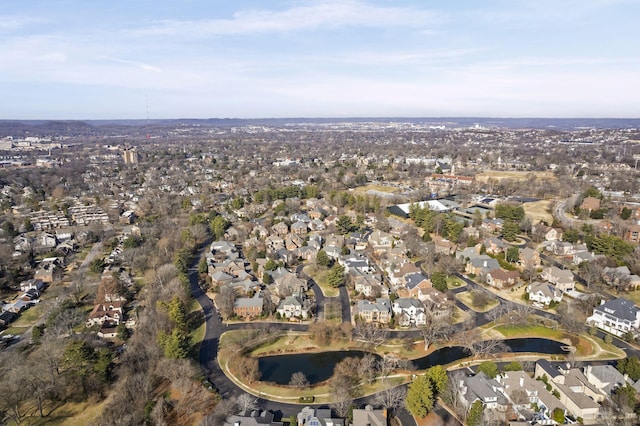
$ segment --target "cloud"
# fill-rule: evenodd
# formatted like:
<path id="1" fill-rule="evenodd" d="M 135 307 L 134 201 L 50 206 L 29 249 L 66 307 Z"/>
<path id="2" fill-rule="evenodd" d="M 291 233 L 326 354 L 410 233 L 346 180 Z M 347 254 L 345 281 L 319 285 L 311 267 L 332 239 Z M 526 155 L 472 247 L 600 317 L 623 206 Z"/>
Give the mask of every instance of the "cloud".
<path id="1" fill-rule="evenodd" d="M 18 30 L 32 24 L 41 23 L 45 22 L 44 19 L 32 17 L 24 16 L 0 15 L 0 32 L 8 32 Z"/>
<path id="2" fill-rule="evenodd" d="M 170 20 L 159 21 L 154 25 L 134 31 L 136 35 L 183 35 L 192 34 L 202 36 L 254 34 L 300 31 L 347 26 L 358 27 L 420 27 L 432 24 L 438 20 L 436 13 L 408 7 L 382 7 L 370 5 L 363 2 L 344 0 L 345 1 L 316 2 L 279 11 L 261 10 L 247 10 L 236 12 L 231 19 L 195 20 L 190 21 Z"/>
<path id="3" fill-rule="evenodd" d="M 132 65 L 138 68 L 146 71 L 150 71 L 159 73 L 162 72 L 162 69 L 158 67 L 142 62 L 111 57 L 105 57 L 100 57 L 97 59 L 102 59 L 106 61 L 111 62 L 128 65 Z"/>

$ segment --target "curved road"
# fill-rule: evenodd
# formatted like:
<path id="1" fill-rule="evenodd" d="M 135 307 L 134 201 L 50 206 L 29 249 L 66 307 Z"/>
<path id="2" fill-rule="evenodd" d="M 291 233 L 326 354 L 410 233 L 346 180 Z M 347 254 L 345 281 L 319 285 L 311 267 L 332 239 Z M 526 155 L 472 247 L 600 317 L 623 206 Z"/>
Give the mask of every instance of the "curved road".
<path id="1" fill-rule="evenodd" d="M 252 329 L 272 329 L 294 331 L 308 331 L 308 324 L 278 323 L 248 323 L 224 324 L 212 302 L 198 284 L 198 273 L 195 267 L 205 250 L 210 246 L 207 242 L 197 253 L 194 264 L 189 273 L 189 277 L 192 293 L 202 308 L 205 318 L 205 336 L 201 345 L 199 356 L 199 361 L 202 371 L 215 387 L 223 398 L 238 396 L 245 392 L 226 376 L 219 365 L 217 356 L 221 334 L 227 330 Z M 284 418 L 298 413 L 301 405 L 282 403 L 259 398 L 256 400 L 261 408 L 272 411 L 279 414 Z M 322 313 L 327 300 L 319 286 L 299 269 L 298 272 L 301 277 L 307 279 L 315 295 L 318 308 L 318 314 Z M 340 289 L 343 322 L 351 323 L 350 305 L 347 288 L 343 285 Z M 614 338 L 614 344 L 624 350 L 628 356 L 640 356 L 640 350 L 619 339 Z M 389 337 L 402 337 L 421 338 L 420 330 L 393 330 L 389 332 Z M 397 413 L 405 426 L 415 426 L 415 420 L 404 409 Z M 491 321 L 489 312 L 475 314 L 476 326 L 484 325 Z M 461 274 L 454 274 L 466 283 L 469 288 L 485 290 L 481 285 Z M 517 303 L 496 295 L 501 305 L 502 303 L 509 309 L 514 309 Z M 544 310 L 534 309 L 538 315 L 548 319 L 557 319 L 555 314 Z M 355 401 L 359 406 L 374 402 L 375 396 L 368 396 Z M 438 414 L 446 416 L 446 410 L 439 408 Z M 463 287 L 451 291 L 457 293 L 467 289 Z M 468 309 L 465 305 L 460 305 L 464 309 Z M 311 405 L 317 407 L 322 405 Z"/>

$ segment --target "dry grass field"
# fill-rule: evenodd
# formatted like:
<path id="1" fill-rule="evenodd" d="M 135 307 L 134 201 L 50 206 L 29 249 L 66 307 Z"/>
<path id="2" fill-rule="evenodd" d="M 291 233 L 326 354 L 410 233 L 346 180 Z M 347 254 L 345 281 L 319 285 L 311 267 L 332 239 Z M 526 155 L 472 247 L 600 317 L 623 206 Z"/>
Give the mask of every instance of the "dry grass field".
<path id="1" fill-rule="evenodd" d="M 530 217 L 533 223 L 544 221 L 550 225 L 553 221 L 553 217 L 551 213 L 553 206 L 553 200 L 540 200 L 540 201 L 522 204 L 527 216 Z"/>
<path id="2" fill-rule="evenodd" d="M 498 170 L 490 170 L 477 174 L 475 177 L 478 182 L 486 182 L 490 179 L 509 179 L 521 181 L 526 181 L 530 179 L 534 176 L 538 180 L 555 180 L 556 178 L 553 172 L 547 171 L 520 171 Z"/>

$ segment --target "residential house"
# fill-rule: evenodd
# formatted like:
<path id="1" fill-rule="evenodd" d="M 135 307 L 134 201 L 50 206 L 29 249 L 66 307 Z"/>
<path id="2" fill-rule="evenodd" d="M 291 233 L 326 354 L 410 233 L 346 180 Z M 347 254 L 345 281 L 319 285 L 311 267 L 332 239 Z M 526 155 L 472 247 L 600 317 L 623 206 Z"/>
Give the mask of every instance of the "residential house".
<path id="1" fill-rule="evenodd" d="M 52 257 L 54 258 L 47 258 L 43 259 L 38 270 L 34 273 L 34 279 L 39 280 L 45 283 L 51 283 L 62 279 L 63 272 L 61 267 L 61 263 L 58 258 Z"/>
<path id="2" fill-rule="evenodd" d="M 308 222 L 305 222 L 300 220 L 296 222 L 294 222 L 291 226 L 291 231 L 293 234 L 300 235 L 305 235 L 308 231 Z"/>
<path id="3" fill-rule="evenodd" d="M 113 302 L 96 304 L 86 321 L 86 326 L 91 327 L 97 324 L 102 325 L 106 323 L 113 326 L 117 326 L 122 322 L 124 317 L 123 312 L 124 302 L 120 301 Z"/>
<path id="4" fill-rule="evenodd" d="M 214 266 L 213 270 L 210 265 L 209 269 L 210 271 L 210 276 L 212 281 L 212 285 L 216 286 L 220 286 L 224 285 L 233 281 L 234 277 L 220 270 L 216 270 Z"/>
<path id="5" fill-rule="evenodd" d="M 34 279 L 29 279 L 31 280 L 24 281 L 20 283 L 20 291 L 25 292 L 29 290 L 34 289 L 41 293 L 45 286 L 44 282 L 40 280 Z"/>
<path id="6" fill-rule="evenodd" d="M 426 317 L 424 304 L 420 300 L 412 298 L 398 298 L 393 303 L 393 307 L 392 309 L 396 319 L 397 324 L 404 327 L 413 326 L 421 326 L 426 324 Z"/>
<path id="7" fill-rule="evenodd" d="M 253 318 L 262 315 L 263 311 L 264 301 L 263 296 L 261 292 L 256 292 L 254 296 L 250 298 L 244 297 L 235 299 L 233 311 L 235 315 L 241 318 Z"/>
<path id="8" fill-rule="evenodd" d="M 43 248 L 55 248 L 58 242 L 56 237 L 55 234 L 46 231 L 41 233 L 38 239 L 39 246 Z"/>
<path id="9" fill-rule="evenodd" d="M 514 408 L 518 411 L 527 412 L 534 403 L 538 408 L 537 412 L 551 417 L 552 412 L 558 408 L 564 411 L 566 409 L 560 401 L 550 392 L 546 389 L 546 385 L 541 381 L 533 379 L 529 374 L 523 371 L 516 371 L 512 372 L 505 372 L 496 377 L 496 381 L 503 386 L 505 393 L 514 403 Z M 516 400 L 514 391 L 524 391 L 528 400 L 523 404 L 518 404 L 513 400 Z"/>
<path id="10" fill-rule="evenodd" d="M 457 248 L 457 244 L 449 240 L 438 237 L 434 237 L 433 240 L 435 248 L 435 252 L 439 254 L 451 255 L 455 252 Z"/>
<path id="11" fill-rule="evenodd" d="M 615 390 L 628 384 L 633 385 L 633 381 L 626 375 L 619 372 L 616 368 L 611 365 L 587 365 L 584 369 L 584 374 L 591 384 L 593 385 L 608 397 L 612 396 Z"/>
<path id="12" fill-rule="evenodd" d="M 360 273 L 369 273 L 373 271 L 369 264 L 369 260 L 364 256 L 357 254 L 352 254 L 342 257 L 342 256 L 338 258 L 338 262 L 344 267 L 346 271 L 355 270 Z"/>
<path id="13" fill-rule="evenodd" d="M 627 266 L 621 266 L 616 268 L 604 267 L 602 277 L 608 283 L 624 290 L 636 290 L 640 285 L 640 278 L 638 275 L 632 274 Z"/>
<path id="14" fill-rule="evenodd" d="M 355 291 L 362 294 L 366 297 L 379 297 L 383 296 L 387 297 L 389 293 L 387 287 L 382 282 L 382 278 L 380 275 L 372 274 L 354 274 L 353 278 Z"/>
<path id="15" fill-rule="evenodd" d="M 309 231 L 321 231 L 326 229 L 326 225 L 325 224 L 322 220 L 318 219 L 313 219 L 307 224 Z"/>
<path id="16" fill-rule="evenodd" d="M 18 314 L 8 310 L 3 310 L 5 311 L 0 311 L 0 327 L 7 327 L 18 318 Z"/>
<path id="17" fill-rule="evenodd" d="M 583 251 L 573 253 L 572 263 L 577 266 L 585 262 L 589 263 L 590 262 L 596 261 L 600 259 L 605 259 L 606 257 L 600 254 L 596 254 L 593 252 Z"/>
<path id="18" fill-rule="evenodd" d="M 633 224 L 635 225 L 630 225 L 626 230 L 623 235 L 623 238 L 628 241 L 636 243 L 640 242 L 640 224 Z"/>
<path id="19" fill-rule="evenodd" d="M 456 254 L 456 258 L 462 260 L 466 261 L 470 259 L 474 258 L 480 255 L 481 246 L 480 244 L 476 244 L 475 246 L 470 247 L 466 247 L 462 250 L 458 250 Z"/>
<path id="20" fill-rule="evenodd" d="M 592 315 L 587 318 L 587 324 L 594 326 L 618 336 L 622 336 L 629 332 L 637 333 L 640 322 L 640 310 L 633 301 L 623 298 L 620 298 L 608 301 L 603 300 L 600 305 L 595 307 Z"/>
<path id="21" fill-rule="evenodd" d="M 362 409 L 353 409 L 352 416 L 353 420 L 351 424 L 353 426 L 387 426 L 387 409 L 374 409 L 371 405 L 367 405 Z"/>
<path id="22" fill-rule="evenodd" d="M 223 426 L 283 426 L 282 422 L 278 422 L 274 421 L 274 414 L 268 411 L 252 410 L 254 411 L 246 411 L 237 415 L 233 415 L 228 417 L 223 424 Z"/>
<path id="23" fill-rule="evenodd" d="M 479 255 L 476 257 L 472 258 L 466 263 L 465 270 L 466 274 L 473 274 L 479 277 L 483 277 L 490 271 L 501 268 L 497 260 L 487 255 Z"/>
<path id="24" fill-rule="evenodd" d="M 567 256 L 572 255 L 575 249 L 572 243 L 561 241 L 557 241 L 553 240 L 545 244 L 545 249 L 550 252 L 558 256 Z"/>
<path id="25" fill-rule="evenodd" d="M 305 241 L 300 235 L 293 233 L 291 233 L 286 235 L 284 239 L 285 247 L 287 250 L 292 251 L 299 248 L 303 247 L 305 243 Z"/>
<path id="26" fill-rule="evenodd" d="M 294 318 L 306 319 L 310 317 L 311 303 L 303 294 L 299 295 L 293 295 L 285 297 L 278 306 L 277 311 L 281 318 L 285 318 L 289 319 Z"/>
<path id="27" fill-rule="evenodd" d="M 271 228 L 274 233 L 282 237 L 283 237 L 289 233 L 289 228 L 285 222 L 279 222 L 274 225 Z"/>
<path id="28" fill-rule="evenodd" d="M 269 236 L 265 239 L 265 244 L 267 249 L 271 252 L 275 252 L 285 247 L 285 243 L 283 238 L 281 238 L 278 234 L 274 234 Z"/>
<path id="29" fill-rule="evenodd" d="M 518 271 L 507 271 L 501 268 L 497 268 L 488 272 L 485 277 L 487 284 L 500 289 L 513 286 L 519 279 L 519 275 Z"/>
<path id="30" fill-rule="evenodd" d="M 484 240 L 483 243 L 487 253 L 496 255 L 506 251 L 508 245 L 501 239 L 497 237 L 492 237 Z"/>
<path id="31" fill-rule="evenodd" d="M 383 253 L 392 247 L 394 240 L 392 235 L 388 233 L 376 229 L 369 235 L 368 242 L 373 251 L 375 255 L 379 255 Z"/>
<path id="32" fill-rule="evenodd" d="M 569 270 L 559 268 L 555 266 L 544 268 L 542 274 L 541 272 L 541 277 L 547 281 L 553 283 L 560 291 L 566 292 L 574 290 L 575 286 L 574 278 L 573 273 Z"/>
<path id="33" fill-rule="evenodd" d="M 308 284 L 306 280 L 299 278 L 293 273 L 283 267 L 280 267 L 270 273 L 274 281 L 273 287 L 275 288 L 275 292 L 280 295 L 285 294 L 297 294 L 306 292 L 308 289 Z"/>
<path id="34" fill-rule="evenodd" d="M 503 223 L 504 223 L 503 219 L 483 219 L 481 224 L 480 226 L 482 230 L 494 233 L 498 233 L 502 231 Z"/>
<path id="35" fill-rule="evenodd" d="M 316 408 L 305 406 L 297 416 L 297 426 L 344 426 L 345 424 L 343 419 L 332 417 L 330 408 Z M 244 424 L 240 425 L 244 426 Z"/>
<path id="36" fill-rule="evenodd" d="M 535 374 L 535 378 L 546 376 L 547 383 L 559 394 L 559 400 L 566 408 L 568 412 L 576 417 L 581 417 L 587 423 L 592 423 L 599 415 L 600 406 L 597 401 L 602 401 L 605 397 L 596 387 L 592 385 L 581 371 L 575 368 L 567 370 L 561 370 L 555 367 L 545 360 L 540 360 L 536 363 Z"/>
<path id="37" fill-rule="evenodd" d="M 389 279 L 392 285 L 397 288 L 406 284 L 406 277 L 412 274 L 421 273 L 421 269 L 413 263 L 407 260 L 404 263 L 392 265 L 396 268 L 389 271 Z"/>
<path id="38" fill-rule="evenodd" d="M 409 297 L 417 298 L 422 301 L 424 296 L 432 287 L 432 283 L 427 277 L 420 273 L 415 273 L 409 274 L 405 277 L 405 288 L 407 289 Z"/>
<path id="39" fill-rule="evenodd" d="M 586 210 L 590 213 L 595 210 L 596 210 L 600 209 L 601 203 L 600 199 L 593 197 L 585 197 L 582 202 L 580 206 L 581 211 L 582 210 Z"/>
<path id="40" fill-rule="evenodd" d="M 546 225 L 542 223 L 538 223 L 532 226 L 532 234 L 545 241 L 557 241 L 561 239 L 562 233 L 559 229 L 553 228 Z"/>
<path id="41" fill-rule="evenodd" d="M 505 411 L 509 405 L 509 400 L 506 398 L 503 386 L 494 379 L 489 379 L 482 371 L 472 376 L 466 376 L 460 379 L 458 394 L 461 402 L 468 408 L 477 400 L 481 401 L 485 409 L 495 409 L 499 411 Z"/>
<path id="42" fill-rule="evenodd" d="M 548 306 L 552 301 L 559 302 L 562 300 L 562 291 L 557 288 L 549 283 L 536 281 L 527 286 L 526 290 L 529 296 L 529 301 L 543 305 Z"/>
<path id="43" fill-rule="evenodd" d="M 381 324 L 388 324 L 391 318 L 391 301 L 387 298 L 377 298 L 375 302 L 373 302 L 366 300 L 359 300 L 356 306 L 357 310 L 356 314 L 366 323 Z"/>
<path id="44" fill-rule="evenodd" d="M 540 255 L 537 250 L 535 250 L 529 247 L 525 247 L 519 251 L 519 258 L 517 263 L 521 269 L 534 268 L 538 268 L 541 264 Z"/>

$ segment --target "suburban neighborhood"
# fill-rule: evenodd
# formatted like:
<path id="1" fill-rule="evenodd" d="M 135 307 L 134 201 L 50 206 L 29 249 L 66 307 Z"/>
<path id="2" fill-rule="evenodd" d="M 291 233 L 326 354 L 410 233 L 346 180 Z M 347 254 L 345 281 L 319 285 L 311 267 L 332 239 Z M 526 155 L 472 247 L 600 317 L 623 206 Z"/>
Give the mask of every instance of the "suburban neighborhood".
<path id="1" fill-rule="evenodd" d="M 466 424 L 473 425 L 636 424 L 640 410 L 640 255 L 636 229 L 640 224 L 640 195 L 633 157 L 613 155 L 636 147 L 638 131 L 592 128 L 588 147 L 582 130 L 487 129 L 464 126 L 440 126 L 372 123 L 158 126 L 152 136 L 134 126 L 95 127 L 78 123 L 73 136 L 24 137 L 10 126 L 2 127 L 0 191 L 1 297 L 0 330 L 2 384 L 11 395 L 0 408 L 4 423 L 15 424 L 49 418 L 71 401 L 96 402 L 97 412 L 69 412 L 69 418 L 86 415 L 85 424 L 115 424 L 128 417 L 132 424 L 325 425 Z M 489 150 L 495 140 L 501 140 L 500 150 Z M 579 161 L 561 161 L 568 152 Z M 126 143 L 114 136 L 127 131 Z"/>

